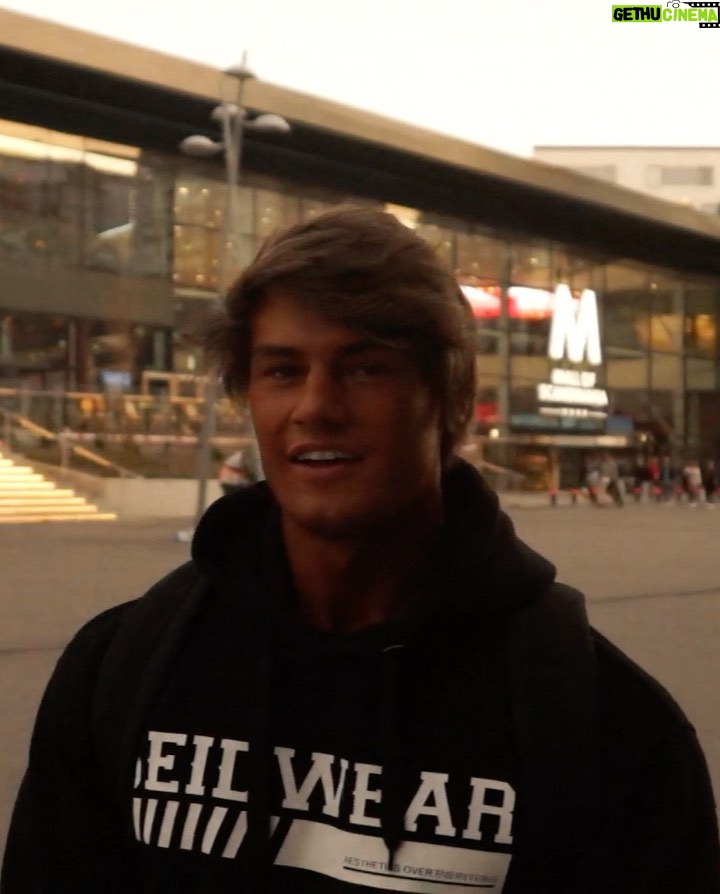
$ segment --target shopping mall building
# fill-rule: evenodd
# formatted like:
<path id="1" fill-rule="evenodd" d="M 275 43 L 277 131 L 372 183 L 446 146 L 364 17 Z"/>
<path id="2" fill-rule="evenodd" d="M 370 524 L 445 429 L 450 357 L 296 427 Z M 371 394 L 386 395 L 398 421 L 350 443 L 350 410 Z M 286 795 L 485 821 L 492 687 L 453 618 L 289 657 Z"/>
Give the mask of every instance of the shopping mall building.
<path id="1" fill-rule="evenodd" d="M 430 242 L 453 269 L 476 311 L 479 377 L 475 429 L 506 463 L 541 466 L 550 446 L 576 457 L 581 449 L 656 447 L 710 456 L 720 452 L 718 313 L 720 309 L 720 217 L 642 195 L 552 166 L 507 155 L 259 81 L 247 84 L 246 103 L 250 111 L 282 114 L 293 125 L 289 134 L 246 133 L 240 184 L 237 189 L 238 227 L 231 241 L 234 266 L 241 267 L 274 228 L 346 201 L 386 207 Z M 220 100 L 222 79 L 215 69 L 0 10 L 0 384 L 71 391 L 140 390 L 150 371 L 196 375 L 201 362 L 187 334 L 192 320 L 216 298 L 227 175 L 221 158 L 200 161 L 181 154 L 178 144 L 190 134 L 219 135 L 210 113 Z"/>

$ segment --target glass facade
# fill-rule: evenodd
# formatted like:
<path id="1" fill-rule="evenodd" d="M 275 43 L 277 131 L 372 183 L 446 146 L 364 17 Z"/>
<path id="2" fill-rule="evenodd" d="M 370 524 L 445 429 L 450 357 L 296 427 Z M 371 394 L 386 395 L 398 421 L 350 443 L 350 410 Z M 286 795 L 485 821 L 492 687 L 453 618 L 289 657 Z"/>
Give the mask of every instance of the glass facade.
<path id="1" fill-rule="evenodd" d="M 162 369 L 168 362 L 173 320 L 170 241 L 172 212 L 170 200 L 173 179 L 163 159 L 133 147 L 119 146 L 7 122 L 0 123 L 0 381 L 20 382 L 33 388 L 98 389 L 112 373 L 127 373 L 134 382 L 148 363 Z"/>
<path id="2" fill-rule="evenodd" d="M 201 371 L 201 360 L 190 334 L 195 322 L 217 297 L 219 287 L 247 263 L 265 237 L 279 227 L 311 216 L 339 202 L 373 203 L 363 196 L 329 191 L 244 172 L 234 200 L 239 228 L 222 245 L 226 192 L 222 166 L 0 122 L 0 385 L 98 392 L 110 387 L 137 394 L 149 370 L 193 376 Z M 590 254 L 569 245 L 496 231 L 484 224 L 387 203 L 384 207 L 428 240 L 452 269 L 473 306 L 477 326 L 478 382 L 474 431 L 503 462 L 537 464 L 541 446 L 599 441 L 632 447 L 645 441 L 667 450 L 692 450 L 708 456 L 720 451 L 720 416 L 717 396 L 720 349 L 717 333 L 720 281 L 679 276 L 672 271 Z M 564 283 L 576 301 L 589 289 L 597 296 L 602 352 L 601 364 L 593 366 L 593 383 L 607 393 L 608 405 L 602 414 L 544 409 L 538 394 L 569 364 L 549 359 L 556 288 Z"/>

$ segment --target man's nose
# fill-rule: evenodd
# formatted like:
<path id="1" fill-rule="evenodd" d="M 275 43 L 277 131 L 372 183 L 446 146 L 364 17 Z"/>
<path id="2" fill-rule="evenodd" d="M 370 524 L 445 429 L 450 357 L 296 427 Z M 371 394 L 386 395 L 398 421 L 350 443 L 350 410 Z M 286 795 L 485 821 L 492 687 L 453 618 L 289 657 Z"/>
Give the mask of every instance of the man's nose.
<path id="1" fill-rule="evenodd" d="M 342 386 L 336 375 L 330 370 L 320 368 L 309 371 L 298 393 L 298 399 L 292 415 L 292 419 L 296 424 L 340 425 L 345 422 L 347 415 Z"/>

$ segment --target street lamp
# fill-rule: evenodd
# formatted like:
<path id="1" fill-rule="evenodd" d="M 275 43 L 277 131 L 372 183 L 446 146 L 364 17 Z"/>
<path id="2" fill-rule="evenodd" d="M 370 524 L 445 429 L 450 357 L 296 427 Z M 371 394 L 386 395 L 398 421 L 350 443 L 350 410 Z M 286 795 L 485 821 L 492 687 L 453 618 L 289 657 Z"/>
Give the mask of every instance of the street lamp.
<path id="1" fill-rule="evenodd" d="M 241 62 L 225 70 L 224 74 L 235 81 L 235 96 L 232 102 L 223 102 L 212 110 L 210 118 L 221 127 L 221 140 L 214 140 L 202 134 L 193 134 L 182 140 L 178 147 L 184 154 L 195 157 L 208 158 L 224 153 L 226 176 L 226 194 L 218 260 L 217 283 L 218 301 L 222 301 L 228 285 L 227 244 L 237 231 L 237 190 L 241 166 L 244 133 L 249 130 L 271 133 L 289 133 L 290 124 L 279 115 L 264 113 L 251 118 L 242 103 L 246 82 L 256 76 L 246 65 L 246 51 Z M 216 428 L 216 403 L 218 392 L 216 371 L 208 369 L 203 398 L 204 414 L 198 448 L 198 487 L 195 520 L 196 525 L 206 507 L 208 482 L 211 476 L 212 458 L 212 441 Z"/>

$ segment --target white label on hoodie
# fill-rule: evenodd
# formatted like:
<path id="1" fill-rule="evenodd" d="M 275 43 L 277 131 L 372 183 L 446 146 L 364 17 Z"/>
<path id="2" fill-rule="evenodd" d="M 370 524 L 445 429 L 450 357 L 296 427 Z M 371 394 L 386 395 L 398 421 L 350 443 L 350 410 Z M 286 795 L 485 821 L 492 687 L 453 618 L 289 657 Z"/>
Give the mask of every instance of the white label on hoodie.
<path id="1" fill-rule="evenodd" d="M 386 847 L 381 838 L 344 831 L 322 823 L 294 819 L 275 862 L 279 866 L 312 871 L 344 882 L 387 891 L 415 892 L 423 894 L 431 889 L 434 894 L 477 894 L 483 892 L 498 894 L 502 891 L 510 862 L 510 855 L 450 846 L 405 841 L 399 848 L 392 866 L 388 865 Z"/>
<path id="2" fill-rule="evenodd" d="M 387 850 L 381 836 L 382 767 L 319 751 L 308 752 L 285 746 L 276 746 L 269 784 L 278 795 L 279 820 L 273 821 L 273 847 L 278 849 L 277 866 L 313 871 L 351 885 L 388 891 L 433 892 L 491 891 L 500 894 L 510 865 L 516 792 L 503 780 L 426 770 L 418 770 L 403 819 L 407 838 L 397 850 L 395 866 L 387 866 Z M 247 826 L 246 812 L 250 746 L 246 740 L 150 730 L 146 755 L 138 762 L 133 801 L 133 818 L 136 838 L 147 845 L 242 860 Z"/>

